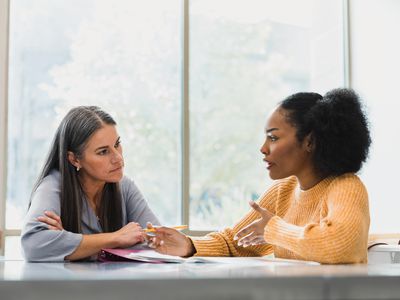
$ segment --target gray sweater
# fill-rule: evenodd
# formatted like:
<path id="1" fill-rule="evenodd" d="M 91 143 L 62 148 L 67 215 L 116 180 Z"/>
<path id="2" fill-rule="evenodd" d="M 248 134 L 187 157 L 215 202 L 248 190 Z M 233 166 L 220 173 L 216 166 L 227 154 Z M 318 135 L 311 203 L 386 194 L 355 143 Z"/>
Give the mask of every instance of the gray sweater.
<path id="1" fill-rule="evenodd" d="M 82 226 L 82 234 L 67 231 L 49 230 L 46 224 L 36 220 L 37 217 L 44 215 L 44 211 L 53 211 L 60 216 L 60 173 L 57 171 L 52 171 L 49 175 L 45 177 L 37 189 L 32 196 L 31 205 L 25 219 L 22 231 L 21 242 L 25 259 L 32 261 L 64 261 L 65 257 L 74 252 L 81 242 L 83 234 L 94 234 L 103 232 L 100 224 L 93 210 L 89 206 L 86 200 L 83 203 L 81 224 Z M 147 221 L 159 226 L 159 221 L 149 207 L 143 196 L 133 181 L 124 176 L 120 182 L 120 187 L 122 195 L 122 213 L 123 217 L 122 224 L 123 226 L 131 222 L 136 222 L 145 227 Z"/>

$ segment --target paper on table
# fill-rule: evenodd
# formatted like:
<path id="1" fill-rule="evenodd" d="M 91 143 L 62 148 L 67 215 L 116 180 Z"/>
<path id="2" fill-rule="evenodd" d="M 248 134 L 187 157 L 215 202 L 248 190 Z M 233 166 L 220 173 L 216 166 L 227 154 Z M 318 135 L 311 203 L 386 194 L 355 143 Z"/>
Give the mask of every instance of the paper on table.
<path id="1" fill-rule="evenodd" d="M 319 263 L 314 262 L 266 257 L 202 257 L 198 256 L 187 258 L 183 258 L 178 256 L 174 256 L 161 254 L 153 250 L 144 250 L 122 249 L 103 249 L 100 256 L 100 260 L 104 261 L 113 260 L 129 260 L 141 262 L 160 263 L 213 263 L 224 264 L 247 265 L 258 265 L 275 263 L 273 264 L 305 264 L 318 265 Z"/>
<path id="2" fill-rule="evenodd" d="M 192 262 L 213 263 L 228 264 L 247 265 L 251 264 L 252 265 L 257 264 L 255 265 L 269 264 L 273 263 L 274 264 L 300 264 L 315 265 L 319 265 L 319 263 L 311 261 L 294 260 L 290 259 L 285 259 L 266 257 L 192 257 L 188 258 L 186 262 Z"/>
<path id="3" fill-rule="evenodd" d="M 178 263 L 182 263 L 186 261 L 187 259 L 178 256 L 174 256 L 161 254 L 153 250 L 141 250 L 141 251 L 128 254 L 127 257 L 131 259 L 137 259 L 135 258 L 142 259 L 152 261 L 161 262 Z"/>

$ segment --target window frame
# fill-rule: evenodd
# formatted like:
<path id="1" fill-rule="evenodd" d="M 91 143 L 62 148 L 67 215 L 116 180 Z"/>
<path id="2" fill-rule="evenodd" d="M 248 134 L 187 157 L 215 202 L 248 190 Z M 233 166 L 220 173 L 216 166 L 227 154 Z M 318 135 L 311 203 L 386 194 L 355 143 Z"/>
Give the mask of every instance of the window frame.
<path id="1" fill-rule="evenodd" d="M 8 57 L 9 25 L 9 0 L 0 0 L 0 255 L 4 255 L 5 241 L 5 236 L 15 235 L 19 235 L 21 232 L 10 232 L 6 230 L 5 225 L 6 199 L 7 168 L 7 126 L 8 122 L 7 117 L 8 105 Z"/>
<path id="2" fill-rule="evenodd" d="M 9 32 L 10 0 L 0 0 L 0 255 L 4 255 L 5 243 L 5 238 L 11 236 L 19 236 L 22 230 L 13 230 L 7 229 L 5 220 L 6 212 L 7 182 L 7 160 L 8 98 Z M 190 0 L 182 0 L 182 26 L 181 30 L 182 64 L 181 75 L 182 73 L 182 83 L 181 90 L 182 94 L 181 105 L 181 185 L 181 216 L 182 224 L 190 224 L 190 135 L 190 124 L 189 105 L 190 101 L 189 80 L 189 57 L 190 53 L 189 36 L 190 29 L 189 10 Z M 342 0 L 343 4 L 344 56 L 344 86 L 351 87 L 350 53 L 349 0 Z M 196 231 L 190 229 L 185 232 L 191 235 L 204 235 L 210 231 Z"/>

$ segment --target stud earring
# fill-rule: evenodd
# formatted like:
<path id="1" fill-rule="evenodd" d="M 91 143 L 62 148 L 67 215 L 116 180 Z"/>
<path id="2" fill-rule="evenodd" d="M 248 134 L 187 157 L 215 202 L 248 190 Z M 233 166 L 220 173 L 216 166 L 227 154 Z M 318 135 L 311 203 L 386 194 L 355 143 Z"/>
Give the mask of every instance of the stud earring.
<path id="1" fill-rule="evenodd" d="M 78 165 L 76 168 L 77 173 L 78 171 L 79 173 L 80 168 Z"/>

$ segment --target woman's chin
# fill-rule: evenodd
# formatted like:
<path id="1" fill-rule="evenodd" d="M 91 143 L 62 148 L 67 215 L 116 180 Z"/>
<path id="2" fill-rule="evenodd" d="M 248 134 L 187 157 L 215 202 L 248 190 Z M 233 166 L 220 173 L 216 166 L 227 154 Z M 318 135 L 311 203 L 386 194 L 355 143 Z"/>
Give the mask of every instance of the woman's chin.
<path id="1" fill-rule="evenodd" d="M 108 182 L 112 183 L 116 183 L 122 180 L 123 176 L 123 172 L 122 171 L 117 173 L 116 173 L 109 177 L 107 181 Z"/>
<path id="2" fill-rule="evenodd" d="M 284 174 L 278 174 L 275 172 L 271 172 L 270 170 L 269 175 L 269 177 L 273 180 L 277 180 L 282 179 L 288 177 L 283 175 Z"/>

